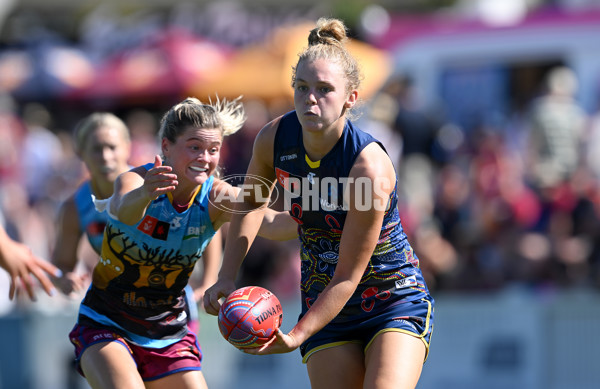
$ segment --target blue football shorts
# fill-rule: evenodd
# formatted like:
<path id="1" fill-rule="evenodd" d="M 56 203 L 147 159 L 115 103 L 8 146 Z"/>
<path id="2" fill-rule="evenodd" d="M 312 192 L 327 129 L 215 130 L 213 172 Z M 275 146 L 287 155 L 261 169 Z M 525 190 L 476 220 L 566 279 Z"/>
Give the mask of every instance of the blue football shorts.
<path id="1" fill-rule="evenodd" d="M 426 348 L 426 361 L 428 353 L 430 341 L 433 329 L 433 320 L 434 312 L 433 301 L 425 298 L 419 300 L 394 304 L 370 318 L 340 323 L 331 322 L 311 337 L 300 346 L 300 350 L 304 364 L 314 352 L 348 343 L 363 344 L 365 352 L 371 344 L 374 338 L 381 333 L 392 331 L 404 333 L 422 339 Z"/>

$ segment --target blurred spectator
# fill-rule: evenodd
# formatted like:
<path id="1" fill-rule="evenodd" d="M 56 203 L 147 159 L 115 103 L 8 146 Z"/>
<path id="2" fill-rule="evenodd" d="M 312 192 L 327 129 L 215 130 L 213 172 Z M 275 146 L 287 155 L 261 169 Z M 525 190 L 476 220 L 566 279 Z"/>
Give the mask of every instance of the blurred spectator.
<path id="1" fill-rule="evenodd" d="M 228 147 L 222 149 L 221 154 L 222 173 L 227 176 L 245 173 L 252 154 L 252 147 L 255 138 L 266 122 L 267 123 L 275 117 L 271 115 L 265 102 L 257 99 L 243 99 L 243 102 L 247 118 L 243 128 L 228 138 Z"/>
<path id="2" fill-rule="evenodd" d="M 62 145 L 57 135 L 50 130 L 52 118 L 51 113 L 43 105 L 36 103 L 30 103 L 24 106 L 22 117 L 26 128 L 26 132 L 21 151 L 21 165 L 24 182 L 30 202 L 34 203 L 47 195 L 54 173 L 58 169 L 62 156 Z"/>
<path id="3" fill-rule="evenodd" d="M 600 180 L 600 108 L 599 106 L 595 113 L 591 115 L 585 136 L 583 155 L 585 159 L 586 164 L 594 174 L 596 180 Z"/>
<path id="4" fill-rule="evenodd" d="M 129 160 L 130 166 L 139 166 L 145 164 L 154 160 L 154 156 L 160 153 L 159 143 L 157 135 L 158 127 L 158 119 L 149 111 L 142 109 L 135 109 L 125 116 L 125 122 L 131 134 L 131 154 Z"/>
<path id="5" fill-rule="evenodd" d="M 402 153 L 404 156 L 416 153 L 430 155 L 433 140 L 436 132 L 439 127 L 435 116 L 430 112 L 420 103 L 417 92 L 411 79 L 406 76 L 399 76 L 390 81 L 386 88 L 387 92 L 397 100 L 397 114 L 394 123 L 395 130 L 399 132 L 402 137 Z"/>
<path id="6" fill-rule="evenodd" d="M 16 180 L 22 180 L 18 167 L 20 163 L 20 159 L 19 150 L 21 146 L 22 139 L 25 133 L 25 129 L 22 121 L 20 117 L 17 113 L 18 106 L 11 96 L 4 94 L 0 94 L 0 139 L 3 139 L 0 143 L 0 182 L 4 182 Z"/>
<path id="7" fill-rule="evenodd" d="M 532 103 L 530 118 L 531 131 L 530 136 L 530 143 L 532 162 L 532 174 L 535 183 L 544 188 L 555 186 L 568 179 L 578 166 L 582 138 L 586 121 L 586 114 L 576 101 L 574 97 L 578 87 L 578 83 L 574 73 L 571 69 L 564 67 L 559 67 L 551 70 L 546 79 L 546 93 Z"/>
<path id="8" fill-rule="evenodd" d="M 368 107 L 368 114 L 360 117 L 357 121 L 357 125 L 365 131 L 369 133 L 377 139 L 381 141 L 394 164 L 397 165 L 401 159 L 402 149 L 402 136 L 396 131 L 394 131 L 395 120 L 399 111 L 399 105 L 394 96 L 387 92 L 385 88 L 378 95 L 374 97 Z"/>

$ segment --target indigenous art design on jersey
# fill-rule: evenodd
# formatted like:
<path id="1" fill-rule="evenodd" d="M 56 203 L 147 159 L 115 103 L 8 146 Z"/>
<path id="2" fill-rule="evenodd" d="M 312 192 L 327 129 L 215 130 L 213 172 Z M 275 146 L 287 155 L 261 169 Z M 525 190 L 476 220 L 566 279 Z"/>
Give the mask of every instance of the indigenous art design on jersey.
<path id="1" fill-rule="evenodd" d="M 182 338 L 187 331 L 187 317 L 184 291 L 196 262 L 215 233 L 208 212 L 208 197 L 213 184 L 212 176 L 201 187 L 192 204 L 185 212 L 177 213 L 166 194 L 151 202 L 142 220 L 134 225 L 128 225 L 109 217 L 105 232 L 100 261 L 93 271 L 92 285 L 81 306 L 79 320 L 80 324 L 92 326 L 96 323 L 111 327 L 134 343 L 148 347 L 164 347 Z"/>
<path id="2" fill-rule="evenodd" d="M 286 192 L 290 214 L 300 226 L 302 314 L 304 314 L 331 280 L 338 262 L 340 241 L 348 209 L 344 194 L 350 171 L 358 155 L 370 143 L 377 142 L 385 150 L 379 142 L 347 121 L 341 138 L 329 153 L 319 161 L 311 161 L 306 155 L 302 140 L 302 129 L 294 111 L 283 116 L 279 125 L 274 144 L 274 165 L 277 181 Z M 356 291 L 333 322 L 341 322 L 369 317 L 391 304 L 417 300 L 430 295 L 419 267 L 419 261 L 408 241 L 402 227 L 397 206 L 397 190 L 394 182 L 394 189 L 389 197 L 377 245 Z"/>

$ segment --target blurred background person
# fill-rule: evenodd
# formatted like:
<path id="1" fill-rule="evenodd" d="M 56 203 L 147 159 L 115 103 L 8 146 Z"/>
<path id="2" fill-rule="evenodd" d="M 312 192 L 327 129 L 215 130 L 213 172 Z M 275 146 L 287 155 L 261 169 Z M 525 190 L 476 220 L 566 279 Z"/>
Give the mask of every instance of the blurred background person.
<path id="1" fill-rule="evenodd" d="M 91 271 L 95 265 L 100 253 L 107 216 L 97 211 L 94 206 L 92 196 L 98 199 L 107 199 L 113 194 L 114 182 L 119 175 L 129 170 L 130 147 L 131 143 L 129 131 L 122 120 L 110 113 L 98 112 L 86 117 L 77 125 L 74 135 L 75 150 L 87 169 L 89 176 L 70 197 L 66 199 L 60 208 L 58 217 L 56 242 L 52 257 L 53 263 L 63 272 L 63 276 L 56 282 L 63 293 L 68 294 L 82 292 L 87 288 Z M 78 272 L 76 268 L 81 250 L 81 242 L 84 234 L 89 244 L 84 247 L 83 258 L 88 259 L 82 263 L 84 271 Z M 91 254 L 87 247 L 91 247 L 96 254 Z"/>
<path id="2" fill-rule="evenodd" d="M 543 94 L 532 102 L 530 110 L 530 150 L 532 177 L 537 186 L 543 189 L 555 187 L 570 179 L 579 165 L 583 139 L 588 115 L 574 98 L 578 88 L 578 81 L 574 72 L 569 67 L 558 67 L 550 70 L 545 81 Z"/>

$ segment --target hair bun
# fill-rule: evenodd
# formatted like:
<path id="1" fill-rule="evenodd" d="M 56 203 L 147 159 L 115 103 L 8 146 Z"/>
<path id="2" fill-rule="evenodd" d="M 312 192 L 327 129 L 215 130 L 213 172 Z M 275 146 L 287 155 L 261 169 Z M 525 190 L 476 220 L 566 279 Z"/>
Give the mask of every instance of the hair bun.
<path id="1" fill-rule="evenodd" d="M 320 18 L 317 22 L 317 27 L 310 31 L 308 39 L 309 46 L 320 44 L 343 45 L 347 39 L 347 31 L 345 26 L 342 21 L 336 19 Z"/>

